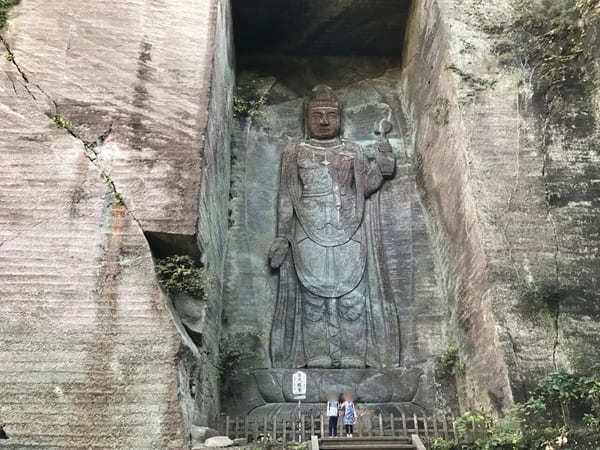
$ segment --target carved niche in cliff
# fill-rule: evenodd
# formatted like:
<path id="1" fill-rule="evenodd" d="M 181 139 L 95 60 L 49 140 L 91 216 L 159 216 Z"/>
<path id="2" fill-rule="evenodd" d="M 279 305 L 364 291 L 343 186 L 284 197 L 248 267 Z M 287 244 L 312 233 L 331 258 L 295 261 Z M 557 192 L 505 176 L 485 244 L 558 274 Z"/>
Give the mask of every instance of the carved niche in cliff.
<path id="1" fill-rule="evenodd" d="M 324 402 L 328 392 L 354 391 L 363 402 L 372 403 L 391 411 L 415 410 L 411 402 L 418 388 L 421 371 L 400 368 L 400 341 L 399 318 L 395 301 L 389 295 L 387 272 L 383 256 L 378 195 L 383 183 L 394 175 L 396 162 L 386 135 L 392 126 L 383 119 L 378 126 L 377 151 L 370 159 L 359 144 L 340 138 L 341 108 L 330 87 L 321 85 L 314 88 L 311 96 L 305 103 L 305 138 L 300 142 L 290 143 L 283 152 L 278 196 L 277 233 L 269 253 L 271 268 L 279 270 L 279 284 L 270 340 L 270 351 L 273 368 L 254 371 L 265 405 L 257 413 L 286 412 L 293 401 L 291 376 L 296 369 L 303 368 L 308 374 L 307 403 Z"/>

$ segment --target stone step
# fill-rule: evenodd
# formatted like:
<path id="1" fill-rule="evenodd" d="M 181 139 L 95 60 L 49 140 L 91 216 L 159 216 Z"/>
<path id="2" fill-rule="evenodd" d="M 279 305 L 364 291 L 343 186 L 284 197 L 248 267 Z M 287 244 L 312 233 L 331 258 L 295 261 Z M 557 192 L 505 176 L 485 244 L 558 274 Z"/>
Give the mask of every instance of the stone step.
<path id="1" fill-rule="evenodd" d="M 415 449 L 410 438 L 385 438 L 371 437 L 343 438 L 334 438 L 322 439 L 319 444 L 319 448 L 324 450 L 361 449 L 367 449 L 374 450 L 383 449 L 387 450 L 400 449 Z"/>
<path id="2" fill-rule="evenodd" d="M 415 448 L 412 444 L 406 443 L 401 443 L 387 442 L 385 443 L 371 442 L 353 443 L 347 442 L 343 442 L 333 445 L 328 445 L 319 446 L 319 450 L 343 450 L 347 449 L 350 450 L 354 449 L 359 450 L 359 449 L 372 450 L 393 450 L 397 449 L 410 450 L 415 450 Z"/>

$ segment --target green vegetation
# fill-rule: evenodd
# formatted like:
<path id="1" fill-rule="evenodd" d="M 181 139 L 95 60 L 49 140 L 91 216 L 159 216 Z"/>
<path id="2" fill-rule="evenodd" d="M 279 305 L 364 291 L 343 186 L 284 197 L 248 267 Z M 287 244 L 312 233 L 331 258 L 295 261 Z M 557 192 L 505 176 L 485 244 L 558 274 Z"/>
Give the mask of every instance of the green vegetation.
<path id="1" fill-rule="evenodd" d="M 249 374 L 249 368 L 260 360 L 260 356 L 257 349 L 260 345 L 263 333 L 251 331 L 247 332 L 240 332 L 222 337 L 220 345 L 220 368 L 222 376 L 228 376 L 245 375 Z"/>
<path id="2" fill-rule="evenodd" d="M 10 8 L 16 5 L 21 1 L 19 0 L 0 0 L 0 29 L 3 27 L 7 20 L 8 16 L 8 12 Z"/>
<path id="3" fill-rule="evenodd" d="M 189 256 L 176 255 L 158 260 L 156 264 L 156 271 L 159 284 L 171 295 L 187 294 L 198 299 L 206 299 L 205 291 L 208 279 L 204 269 L 198 266 Z"/>
<path id="4" fill-rule="evenodd" d="M 576 103 L 582 114 L 591 118 L 592 105 L 587 94 L 596 87 L 594 57 L 590 51 L 595 47 L 589 40 L 590 26 L 584 26 L 584 21 L 598 25 L 600 0 L 514 0 L 515 20 L 503 27 L 489 27 L 488 31 L 499 34 L 500 39 L 495 49 L 503 58 L 505 62 L 516 67 L 528 67 L 533 70 L 532 79 L 535 97 L 540 101 L 543 112 L 552 122 L 559 123 L 565 121 L 564 110 L 569 104 Z"/>
<path id="5" fill-rule="evenodd" d="M 62 128 L 69 130 L 73 129 L 73 124 L 61 115 L 53 115 L 51 118 L 56 125 L 57 127 Z"/>
<path id="6" fill-rule="evenodd" d="M 125 203 L 123 198 L 121 194 L 120 193 L 115 191 L 113 195 L 113 200 L 116 205 L 120 205 L 125 206 Z"/>
<path id="7" fill-rule="evenodd" d="M 243 118 L 248 117 L 252 118 L 258 115 L 264 116 L 265 112 L 259 109 L 266 103 L 268 96 L 266 93 L 262 93 L 257 79 L 252 78 L 245 82 L 242 82 L 236 86 L 236 91 L 233 100 L 233 109 L 234 117 L 239 118 Z"/>
<path id="8" fill-rule="evenodd" d="M 527 450 L 536 449 L 553 450 L 557 449 L 582 450 L 591 450 L 600 448 L 600 375 L 588 376 L 579 376 L 557 372 L 550 374 L 542 380 L 524 403 L 517 403 L 507 411 L 504 417 L 496 420 L 474 412 L 468 412 L 456 421 L 456 427 L 461 437 L 462 444 L 458 446 L 453 443 L 439 439 L 432 440 L 429 447 L 433 450 Z"/>
<path id="9" fill-rule="evenodd" d="M 442 369 L 442 373 L 446 376 L 450 376 L 455 377 L 464 375 L 465 369 L 465 364 L 461 361 L 458 348 L 455 346 L 449 346 L 442 354 L 440 358 L 440 368 Z"/>

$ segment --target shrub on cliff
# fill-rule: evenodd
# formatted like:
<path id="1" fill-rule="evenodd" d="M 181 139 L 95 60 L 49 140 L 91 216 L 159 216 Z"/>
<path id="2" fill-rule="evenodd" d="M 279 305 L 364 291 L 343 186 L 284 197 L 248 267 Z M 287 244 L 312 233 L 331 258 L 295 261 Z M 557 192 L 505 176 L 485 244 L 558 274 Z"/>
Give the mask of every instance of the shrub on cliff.
<path id="1" fill-rule="evenodd" d="M 156 270 L 159 284 L 171 295 L 175 295 L 186 294 L 199 299 L 205 299 L 205 289 L 207 281 L 207 277 L 204 270 L 200 267 L 188 256 L 175 255 L 170 257 L 164 258 L 157 261 Z"/>

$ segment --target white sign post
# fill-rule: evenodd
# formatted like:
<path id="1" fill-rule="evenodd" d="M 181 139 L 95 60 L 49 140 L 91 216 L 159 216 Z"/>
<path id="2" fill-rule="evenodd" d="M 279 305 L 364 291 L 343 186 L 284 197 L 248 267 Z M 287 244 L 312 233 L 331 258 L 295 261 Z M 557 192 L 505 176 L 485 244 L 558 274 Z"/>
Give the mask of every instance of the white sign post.
<path id="1" fill-rule="evenodd" d="M 307 378 L 306 373 L 301 371 L 298 371 L 293 374 L 292 381 L 293 384 L 292 388 L 292 392 L 296 400 L 304 400 L 306 397 Z"/>
<path id="2" fill-rule="evenodd" d="M 302 432 L 302 424 L 300 420 L 302 416 L 301 411 L 301 400 L 306 399 L 307 377 L 306 372 L 298 371 L 293 374 L 292 379 L 292 392 L 295 400 L 298 400 L 298 436 L 299 442 L 301 442 L 303 433 Z"/>

